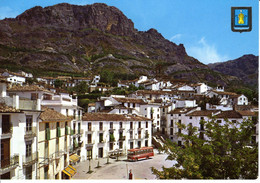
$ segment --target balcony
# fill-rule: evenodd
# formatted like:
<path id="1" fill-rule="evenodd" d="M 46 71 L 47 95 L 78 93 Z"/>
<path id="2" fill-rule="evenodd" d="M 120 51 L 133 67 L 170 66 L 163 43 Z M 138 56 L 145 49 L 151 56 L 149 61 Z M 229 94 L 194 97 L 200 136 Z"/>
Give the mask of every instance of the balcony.
<path id="1" fill-rule="evenodd" d="M 94 147 L 93 146 L 95 142 L 94 140 L 92 141 L 88 141 L 87 145 L 86 143 L 85 146 L 86 148 L 90 147 Z"/>
<path id="2" fill-rule="evenodd" d="M 56 151 L 55 154 L 55 159 L 60 159 L 64 154 L 64 152 L 62 151 Z"/>
<path id="3" fill-rule="evenodd" d="M 83 129 L 79 129 L 78 132 L 79 135 L 81 135 L 85 132 L 84 131 Z"/>
<path id="4" fill-rule="evenodd" d="M 1 160 L 1 163 L 0 174 L 2 174 L 6 173 L 19 166 L 19 155 L 15 155 L 11 157 L 10 158 Z"/>
<path id="5" fill-rule="evenodd" d="M 37 100 L 26 100 L 20 99 L 19 102 L 19 109 L 28 110 L 37 110 Z"/>
<path id="6" fill-rule="evenodd" d="M 70 129 L 70 134 L 72 137 L 75 133 L 76 132 L 72 129 Z"/>
<path id="7" fill-rule="evenodd" d="M 115 129 L 111 128 L 108 130 L 111 132 L 115 131 Z"/>
<path id="8" fill-rule="evenodd" d="M 99 144 L 103 144 L 107 142 L 105 140 L 101 140 L 100 139 Z"/>
<path id="9" fill-rule="evenodd" d="M 2 130 L 1 139 L 10 138 L 12 137 L 13 129 L 12 131 L 12 126 L 8 126 L 10 127 L 6 126 L 2 128 Z"/>
<path id="10" fill-rule="evenodd" d="M 119 139 L 119 141 L 124 141 L 126 137 L 124 136 L 120 136 Z"/>
<path id="11" fill-rule="evenodd" d="M 149 138 L 149 134 L 147 132 L 145 135 L 145 138 Z"/>
<path id="12" fill-rule="evenodd" d="M 122 127 L 121 127 L 120 126 L 119 131 L 122 131 L 126 129 Z"/>
<path id="13" fill-rule="evenodd" d="M 30 156 L 27 156 L 23 155 L 23 166 L 29 166 L 37 162 L 38 155 L 37 157 L 37 152 L 32 153 Z"/>
<path id="14" fill-rule="evenodd" d="M 32 127 L 30 128 L 26 127 L 24 128 L 25 132 L 24 139 L 28 139 L 36 137 L 36 127 Z"/>

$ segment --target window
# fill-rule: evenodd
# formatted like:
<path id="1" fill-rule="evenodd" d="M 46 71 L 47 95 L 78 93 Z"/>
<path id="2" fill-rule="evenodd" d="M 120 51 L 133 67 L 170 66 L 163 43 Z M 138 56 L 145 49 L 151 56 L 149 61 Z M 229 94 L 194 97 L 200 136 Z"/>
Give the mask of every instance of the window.
<path id="1" fill-rule="evenodd" d="M 31 180 L 32 178 L 32 166 L 28 166 L 30 167 L 26 167 L 26 171 L 25 178 Z"/>
<path id="2" fill-rule="evenodd" d="M 148 140 L 145 140 L 145 146 L 148 147 Z"/>
<path id="3" fill-rule="evenodd" d="M 35 100 L 38 99 L 38 93 L 31 93 L 31 100 Z"/>
<path id="4" fill-rule="evenodd" d="M 70 115 L 69 114 L 69 112 L 67 108 L 66 110 L 66 116 Z"/>
<path id="5" fill-rule="evenodd" d="M 144 109 L 147 110 L 147 108 Z"/>
<path id="6" fill-rule="evenodd" d="M 110 129 L 113 129 L 113 122 L 110 122 Z"/>
<path id="7" fill-rule="evenodd" d="M 221 120 L 217 120 L 217 123 L 221 123 Z"/>
<path id="8" fill-rule="evenodd" d="M 173 127 L 173 120 L 171 120 L 171 122 L 170 126 Z"/>
<path id="9" fill-rule="evenodd" d="M 200 130 L 203 131 L 204 131 L 204 124 L 202 123 L 200 123 Z"/>
<path id="10" fill-rule="evenodd" d="M 181 146 L 182 144 L 182 142 L 180 141 L 178 141 L 178 146 Z"/>
<path id="11" fill-rule="evenodd" d="M 91 134 L 88 134 L 88 144 L 91 144 L 92 142 L 92 138 Z"/>
<path id="12" fill-rule="evenodd" d="M 121 140 L 119 143 L 119 149 L 122 149 L 123 147 L 123 142 Z"/>
<path id="13" fill-rule="evenodd" d="M 130 122 L 130 129 L 133 129 L 133 122 Z"/>
<path id="14" fill-rule="evenodd" d="M 28 141 L 26 144 L 26 158 L 31 158 L 32 152 L 32 141 Z"/>
<path id="15" fill-rule="evenodd" d="M 2 115 L 2 131 L 3 135 L 5 133 L 11 133 L 11 126 L 10 119 L 10 115 Z"/>
<path id="16" fill-rule="evenodd" d="M 201 120 L 204 120 L 204 117 L 201 117 Z"/>
<path id="17" fill-rule="evenodd" d="M 157 125 L 159 125 L 159 121 L 157 121 Z"/>
<path id="18" fill-rule="evenodd" d="M 178 133 L 181 133 L 181 129 L 179 127 L 178 129 Z"/>
<path id="19" fill-rule="evenodd" d="M 32 131 L 32 117 L 34 116 L 30 115 L 26 115 L 26 131 Z"/>
<path id="20" fill-rule="evenodd" d="M 177 121 L 180 123 L 178 124 L 181 124 L 181 120 Z"/>
<path id="21" fill-rule="evenodd" d="M 138 128 L 141 128 L 141 122 L 138 122 Z"/>
<path id="22" fill-rule="evenodd" d="M 157 118 L 160 118 L 159 114 L 157 114 Z"/>
<path id="23" fill-rule="evenodd" d="M 88 131 L 91 131 L 91 126 L 92 126 L 90 121 L 88 124 Z"/>
<path id="24" fill-rule="evenodd" d="M 103 142 L 103 133 L 100 133 L 99 136 L 99 141 L 100 143 Z"/>
<path id="25" fill-rule="evenodd" d="M 123 126 L 122 122 L 119 122 L 120 129 L 124 128 L 123 127 Z"/>
<path id="26" fill-rule="evenodd" d="M 44 179 L 48 179 L 49 176 L 48 175 L 49 167 L 47 166 L 45 167 L 44 168 Z"/>
<path id="27" fill-rule="evenodd" d="M 181 114 L 178 115 L 181 116 Z"/>
<path id="28" fill-rule="evenodd" d="M 232 123 L 236 123 L 236 120 L 232 120 Z"/>
<path id="29" fill-rule="evenodd" d="M 192 117 L 189 117 L 189 119 L 192 119 Z"/>
<path id="30" fill-rule="evenodd" d="M 59 122 L 57 122 L 56 135 L 56 137 L 59 137 L 60 135 L 60 131 Z"/>
<path id="31" fill-rule="evenodd" d="M 146 128 L 148 128 L 148 122 L 146 122 Z"/>
<path id="32" fill-rule="evenodd" d="M 99 125 L 99 130 L 102 131 L 103 129 L 103 122 L 100 122 Z"/>
<path id="33" fill-rule="evenodd" d="M 171 128 L 170 131 L 170 135 L 173 135 L 173 128 Z"/>

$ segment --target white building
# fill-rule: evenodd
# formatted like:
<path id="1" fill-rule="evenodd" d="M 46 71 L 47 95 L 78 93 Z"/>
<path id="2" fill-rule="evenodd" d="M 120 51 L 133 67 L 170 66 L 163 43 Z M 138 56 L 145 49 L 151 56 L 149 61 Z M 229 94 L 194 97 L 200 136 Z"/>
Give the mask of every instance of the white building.
<path id="1" fill-rule="evenodd" d="M 123 154 L 127 154 L 127 150 L 130 149 L 140 147 L 151 146 L 151 123 L 150 119 L 139 116 L 133 115 L 108 114 L 106 113 L 86 113 L 83 117 L 82 127 L 84 130 L 84 150 L 82 153 L 82 158 L 85 160 L 89 158 L 93 159 L 106 157 L 109 155 L 114 154 L 118 152 Z"/>
<path id="2" fill-rule="evenodd" d="M 9 72 L 5 72 L 1 75 L 7 78 L 6 80 L 12 84 L 17 84 L 22 85 L 24 84 L 26 80 L 25 76 L 22 75 L 17 73 Z"/>
<path id="3" fill-rule="evenodd" d="M 10 97 L 6 95 L 6 81 L 2 80 L 1 79 L 0 88 L 1 95 L 0 100 L 1 101 L 0 108 L 0 127 L 1 149 L 1 158 L 0 179 L 10 179 L 14 180 L 21 179 L 31 179 L 35 180 L 37 177 L 37 162 L 38 158 L 37 147 L 37 130 L 39 126 L 38 122 L 38 118 L 41 112 L 40 102 L 39 104 L 38 101 L 26 100 L 22 99 L 17 95 Z"/>

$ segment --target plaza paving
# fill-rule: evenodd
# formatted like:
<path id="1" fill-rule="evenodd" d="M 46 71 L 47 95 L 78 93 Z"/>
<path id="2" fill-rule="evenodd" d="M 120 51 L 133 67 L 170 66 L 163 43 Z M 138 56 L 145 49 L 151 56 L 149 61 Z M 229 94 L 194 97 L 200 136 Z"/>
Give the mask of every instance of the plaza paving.
<path id="1" fill-rule="evenodd" d="M 91 171 L 94 171 L 90 174 L 88 173 L 89 169 L 89 161 L 84 161 L 74 166 L 77 170 L 77 172 L 73 177 L 72 179 L 124 179 L 128 179 L 128 173 L 131 168 L 133 173 L 134 179 L 156 179 L 156 176 L 152 174 L 151 169 L 151 167 L 155 167 L 157 169 L 161 170 L 161 166 L 170 167 L 176 162 L 174 161 L 165 160 L 167 156 L 166 154 L 158 154 L 156 150 L 155 151 L 155 156 L 147 160 L 140 160 L 136 162 L 130 162 L 126 161 L 126 157 L 120 157 L 118 162 L 114 159 L 109 159 L 109 164 L 107 164 L 107 159 L 105 158 L 99 159 L 99 165 L 101 166 L 100 168 L 96 168 L 98 163 L 98 160 L 92 160 L 91 163 Z"/>

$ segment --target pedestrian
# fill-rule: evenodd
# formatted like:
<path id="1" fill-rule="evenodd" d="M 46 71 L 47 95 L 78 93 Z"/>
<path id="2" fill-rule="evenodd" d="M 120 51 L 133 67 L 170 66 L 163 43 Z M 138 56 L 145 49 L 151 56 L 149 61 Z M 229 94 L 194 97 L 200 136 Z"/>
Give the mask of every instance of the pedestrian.
<path id="1" fill-rule="evenodd" d="M 133 179 L 133 175 L 131 171 L 131 170 L 130 168 L 129 175 L 129 180 L 132 180 Z"/>

